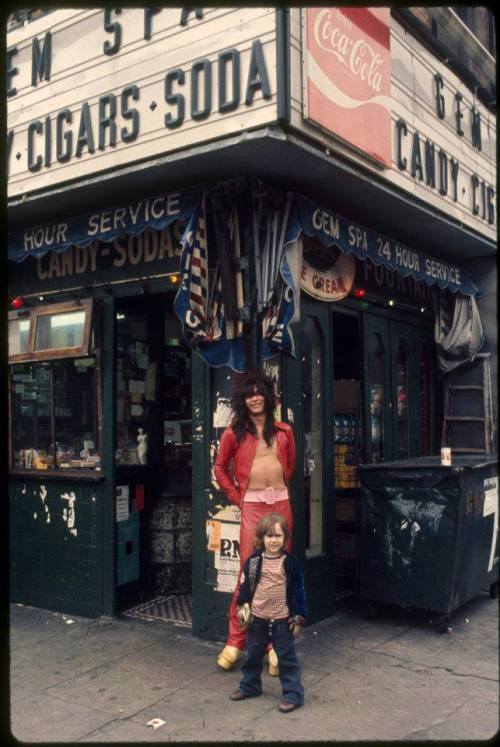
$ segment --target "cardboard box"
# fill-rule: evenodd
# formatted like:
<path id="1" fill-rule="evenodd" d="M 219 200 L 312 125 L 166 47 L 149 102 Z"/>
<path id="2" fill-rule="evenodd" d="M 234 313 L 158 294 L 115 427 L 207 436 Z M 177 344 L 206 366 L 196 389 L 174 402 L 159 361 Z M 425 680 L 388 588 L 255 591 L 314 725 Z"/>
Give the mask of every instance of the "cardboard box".
<path id="1" fill-rule="evenodd" d="M 334 412 L 341 412 L 339 411 L 347 412 L 349 411 L 354 412 L 359 411 L 360 407 L 360 382 L 357 380 L 348 380 L 340 379 L 334 381 Z"/>
<path id="2" fill-rule="evenodd" d="M 356 499 L 349 497 L 343 497 L 341 498 L 337 497 L 335 503 L 335 517 L 337 521 L 355 523 L 356 521 Z"/>

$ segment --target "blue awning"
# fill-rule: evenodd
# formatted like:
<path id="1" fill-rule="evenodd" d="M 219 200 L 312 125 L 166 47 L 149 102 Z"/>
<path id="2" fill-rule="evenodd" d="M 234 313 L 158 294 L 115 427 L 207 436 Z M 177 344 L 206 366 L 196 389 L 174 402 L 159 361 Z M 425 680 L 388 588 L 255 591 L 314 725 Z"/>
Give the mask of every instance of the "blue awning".
<path id="1" fill-rule="evenodd" d="M 480 296 L 481 292 L 473 282 L 460 267 L 449 262 L 431 257 L 402 243 L 363 226 L 315 203 L 304 197 L 296 195 L 288 226 L 285 245 L 297 239 L 301 232 L 316 238 L 326 247 L 335 246 L 345 253 L 351 253 L 361 260 L 368 259 L 376 265 L 385 265 L 389 270 L 397 272 L 404 276 L 410 275 L 417 281 L 424 281 L 429 285 L 437 285 L 442 289 L 447 289 L 454 293 L 458 292 L 468 296 Z"/>
<path id="2" fill-rule="evenodd" d="M 109 243 L 122 234 L 140 235 L 147 227 L 161 230 L 176 220 L 188 221 L 201 202 L 202 192 L 201 188 L 192 190 L 167 192 L 136 202 L 109 209 L 99 210 L 89 214 L 40 226 L 31 227 L 8 235 L 8 256 L 10 260 L 21 262 L 29 256 L 40 257 L 49 251 L 62 252 L 74 245 L 84 248 L 96 240 Z"/>
<path id="3" fill-rule="evenodd" d="M 359 260 L 369 259 L 376 265 L 384 264 L 388 269 L 441 288 L 471 296 L 482 295 L 477 287 L 460 267 L 444 260 L 434 258 L 401 242 L 385 236 L 295 193 L 285 240 L 285 245 L 296 239 L 302 231 L 310 237 L 315 237 L 326 247 L 334 245 L 346 253 L 353 253 Z M 84 247 L 96 240 L 109 243 L 122 234 L 140 235 L 147 227 L 161 230 L 176 220 L 188 221 L 201 204 L 203 189 L 198 188 L 190 190 L 167 192 L 136 202 L 109 209 L 105 209 L 66 220 L 33 227 L 10 234 L 8 238 L 8 258 L 16 262 L 21 262 L 29 256 L 39 257 L 50 251 L 63 252 L 72 245 Z"/>

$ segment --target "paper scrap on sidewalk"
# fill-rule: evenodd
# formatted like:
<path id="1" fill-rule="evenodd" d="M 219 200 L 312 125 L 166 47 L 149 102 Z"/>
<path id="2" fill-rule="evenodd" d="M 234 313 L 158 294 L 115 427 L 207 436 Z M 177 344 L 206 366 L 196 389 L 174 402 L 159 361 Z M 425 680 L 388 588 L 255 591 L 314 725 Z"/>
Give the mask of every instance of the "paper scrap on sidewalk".
<path id="1" fill-rule="evenodd" d="M 152 726 L 155 730 L 164 725 L 166 722 L 158 718 L 157 718 L 150 720 L 147 724 L 147 726 Z"/>

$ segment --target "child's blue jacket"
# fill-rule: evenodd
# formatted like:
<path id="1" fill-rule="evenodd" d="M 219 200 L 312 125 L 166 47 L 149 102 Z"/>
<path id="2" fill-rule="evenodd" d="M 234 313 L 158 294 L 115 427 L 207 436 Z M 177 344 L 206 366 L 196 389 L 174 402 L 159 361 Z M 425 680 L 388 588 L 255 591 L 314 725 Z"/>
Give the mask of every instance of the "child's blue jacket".
<path id="1" fill-rule="evenodd" d="M 307 614 L 306 598 L 305 594 L 303 574 L 299 563 L 293 556 L 284 551 L 285 558 L 284 567 L 286 578 L 286 598 L 291 618 L 297 617 L 305 618 Z M 251 602 L 257 585 L 260 580 L 264 551 L 257 551 L 250 556 L 243 567 L 240 580 L 240 587 L 237 601 L 237 605 Z"/>

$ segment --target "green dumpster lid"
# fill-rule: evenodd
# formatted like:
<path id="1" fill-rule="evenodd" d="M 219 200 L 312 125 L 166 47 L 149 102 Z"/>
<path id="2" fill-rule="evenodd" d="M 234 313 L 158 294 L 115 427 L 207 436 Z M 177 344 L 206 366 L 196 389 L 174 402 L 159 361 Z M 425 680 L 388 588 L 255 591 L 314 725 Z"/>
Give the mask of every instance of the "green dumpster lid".
<path id="1" fill-rule="evenodd" d="M 379 470 L 384 469 L 407 469 L 430 468 L 434 467 L 445 469 L 450 469 L 449 465 L 441 465 L 441 460 L 440 456 L 424 456 L 408 459 L 369 464 L 360 464 L 359 468 L 363 470 L 375 469 Z M 496 454 L 466 454 L 454 455 L 452 449 L 452 459 L 451 468 L 456 468 L 463 469 L 465 468 L 474 469 L 498 464 L 498 458 Z"/>

